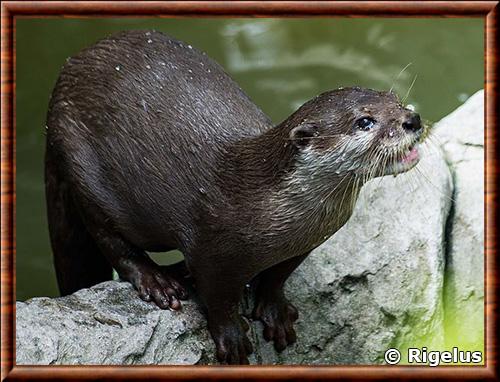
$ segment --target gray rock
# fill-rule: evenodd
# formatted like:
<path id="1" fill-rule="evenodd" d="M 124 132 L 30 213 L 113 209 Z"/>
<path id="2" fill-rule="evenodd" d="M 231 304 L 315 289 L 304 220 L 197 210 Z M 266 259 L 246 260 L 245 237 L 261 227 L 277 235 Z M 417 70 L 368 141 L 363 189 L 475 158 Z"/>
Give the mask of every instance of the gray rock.
<path id="1" fill-rule="evenodd" d="M 206 322 L 194 303 L 190 301 L 184 304 L 182 312 L 163 311 L 150 304 L 140 300 L 130 284 L 125 282 L 111 281 L 100 284 L 89 289 L 83 289 L 70 296 L 52 299 L 46 298 L 35 298 L 25 302 L 17 302 L 16 355 L 16 364 L 192 364 L 213 362 L 214 347 L 205 328 Z"/>
<path id="2" fill-rule="evenodd" d="M 483 345 L 484 331 L 484 139 L 484 93 L 482 89 L 472 96 L 465 104 L 438 123 L 436 127 L 436 136 L 445 151 L 445 157 L 452 171 L 455 187 L 453 208 L 451 212 L 449 226 L 446 283 L 445 295 L 446 313 L 445 327 L 450 337 L 459 338 L 461 347 L 475 349 Z"/>
<path id="3" fill-rule="evenodd" d="M 447 306 L 455 306 L 454 314 L 471 315 L 477 307 L 469 308 L 469 301 L 482 302 L 482 191 L 477 186 L 482 184 L 482 141 L 473 127 L 482 124 L 482 104 L 480 96 L 476 96 L 436 126 L 436 138 L 442 141 L 446 156 L 437 144 L 424 147 L 421 163 L 409 173 L 375 180 L 365 186 L 350 221 L 335 235 L 314 251 L 291 277 L 286 287 L 287 296 L 299 308 L 300 316 L 296 326 L 299 341 L 279 355 L 262 339 L 260 322 L 252 323 L 250 331 L 255 350 L 251 363 L 302 364 L 354 364 L 383 363 L 383 352 L 390 347 L 406 348 L 425 344 L 429 349 L 446 346 L 445 335 L 449 328 L 443 324 Z M 37 298 L 17 303 L 17 364 L 202 364 L 213 363 L 214 346 L 206 329 L 205 319 L 193 301 L 184 302 L 182 312 L 161 311 L 153 305 L 141 301 L 129 283 L 112 281 L 80 291 L 71 296 L 53 299 Z M 241 309 L 248 313 L 252 301 L 246 301 Z M 465 130 L 458 136 L 453 128 L 456 124 Z M 451 271 L 445 281 L 445 264 Z M 454 190 L 450 168 L 453 172 L 456 186 Z M 443 291 L 449 291 L 443 302 Z M 470 322 L 476 331 L 478 323 Z"/>

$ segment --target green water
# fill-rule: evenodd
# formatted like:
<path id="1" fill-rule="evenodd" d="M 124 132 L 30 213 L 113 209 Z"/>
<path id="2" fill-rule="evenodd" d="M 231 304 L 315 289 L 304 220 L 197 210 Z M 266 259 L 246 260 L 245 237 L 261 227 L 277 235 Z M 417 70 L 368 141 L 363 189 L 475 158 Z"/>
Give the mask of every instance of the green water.
<path id="1" fill-rule="evenodd" d="M 403 98 L 417 75 L 408 98 L 425 119 L 436 121 L 450 112 L 477 90 L 483 87 L 483 20 L 476 19 L 251 19 L 17 19 L 16 49 L 17 195 L 16 221 L 17 237 L 17 300 L 23 300 L 35 296 L 57 296 L 57 291 L 49 244 L 45 209 L 43 176 L 44 128 L 48 99 L 60 69 L 66 58 L 110 33 L 127 29 L 156 29 L 167 33 L 206 52 L 223 66 L 250 96 L 275 122 L 279 122 L 312 96 L 331 88 L 354 85 L 382 89 L 394 88 Z M 410 63 L 409 67 L 395 80 L 399 72 Z"/>

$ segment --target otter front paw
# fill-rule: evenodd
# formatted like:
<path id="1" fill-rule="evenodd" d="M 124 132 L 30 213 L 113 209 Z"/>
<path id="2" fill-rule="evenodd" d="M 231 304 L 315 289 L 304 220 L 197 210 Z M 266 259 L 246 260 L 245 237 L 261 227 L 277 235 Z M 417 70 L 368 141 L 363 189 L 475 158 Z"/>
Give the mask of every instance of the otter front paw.
<path id="1" fill-rule="evenodd" d="M 173 278 L 165 274 L 158 271 L 151 271 L 147 273 L 138 273 L 131 281 L 137 290 L 141 299 L 148 302 L 153 301 L 156 305 L 162 309 L 170 308 L 178 311 L 181 307 L 180 299 L 187 299 L 187 293 L 183 286 Z"/>
<path id="2" fill-rule="evenodd" d="M 264 327 L 263 335 L 265 340 L 269 341 L 273 340 L 275 349 L 279 352 L 283 351 L 287 346 L 293 344 L 296 340 L 296 334 L 292 323 L 298 319 L 298 312 L 296 308 L 286 300 L 285 296 L 274 296 L 265 298 L 258 298 L 253 313 L 253 318 L 259 320 L 263 323 Z"/>
<path id="3" fill-rule="evenodd" d="M 229 364 L 249 364 L 248 357 L 253 351 L 251 342 L 246 335 L 246 331 L 248 330 L 248 325 L 240 316 L 238 319 L 224 324 L 209 324 L 210 331 L 216 346 L 216 355 L 219 362 Z"/>

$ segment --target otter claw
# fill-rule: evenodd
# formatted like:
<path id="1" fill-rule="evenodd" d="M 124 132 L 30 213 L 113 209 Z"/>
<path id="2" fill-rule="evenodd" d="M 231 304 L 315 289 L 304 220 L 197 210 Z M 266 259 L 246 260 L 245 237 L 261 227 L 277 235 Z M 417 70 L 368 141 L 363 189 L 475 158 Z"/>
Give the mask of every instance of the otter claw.
<path id="1" fill-rule="evenodd" d="M 278 298 L 272 301 L 266 300 L 262 300 L 258 302 L 254 310 L 253 315 L 254 318 L 260 320 L 264 326 L 263 335 L 265 340 L 269 341 L 273 340 L 275 349 L 279 352 L 283 351 L 287 346 L 296 342 L 296 334 L 292 323 L 298 319 L 298 313 L 297 309 L 283 298 Z"/>
<path id="2" fill-rule="evenodd" d="M 143 276 L 132 281 L 137 290 L 141 299 L 147 302 L 153 302 L 161 309 L 169 309 L 177 310 L 181 309 L 181 304 L 179 300 L 185 298 L 187 294 L 183 287 L 170 277 L 162 274 L 154 274 L 141 275 Z"/>
<path id="3" fill-rule="evenodd" d="M 254 351 L 251 343 L 245 333 L 244 324 L 242 319 L 237 322 L 233 322 L 209 328 L 216 345 L 216 355 L 219 362 L 229 364 L 249 364 L 248 356 Z"/>

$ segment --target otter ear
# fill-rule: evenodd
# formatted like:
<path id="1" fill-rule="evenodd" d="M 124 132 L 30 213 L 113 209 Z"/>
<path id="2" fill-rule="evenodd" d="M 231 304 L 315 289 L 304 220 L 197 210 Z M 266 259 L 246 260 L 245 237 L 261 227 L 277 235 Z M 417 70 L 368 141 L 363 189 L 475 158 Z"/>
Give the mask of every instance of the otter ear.
<path id="1" fill-rule="evenodd" d="M 306 124 L 302 124 L 295 127 L 291 130 L 289 135 L 292 142 L 295 146 L 299 148 L 303 148 L 307 146 L 310 142 L 312 138 L 318 136 L 319 134 L 316 127 L 314 125 Z"/>

